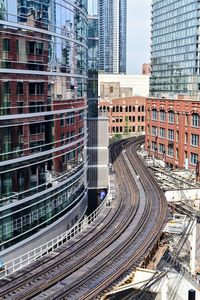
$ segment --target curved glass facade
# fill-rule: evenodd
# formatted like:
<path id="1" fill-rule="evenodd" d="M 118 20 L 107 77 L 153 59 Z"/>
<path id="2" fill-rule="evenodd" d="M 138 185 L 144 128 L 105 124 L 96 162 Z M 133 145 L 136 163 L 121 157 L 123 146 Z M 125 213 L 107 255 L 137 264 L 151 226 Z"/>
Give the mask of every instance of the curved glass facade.
<path id="1" fill-rule="evenodd" d="M 4 249 L 29 236 L 61 217 L 84 197 L 86 190 L 84 146 L 86 142 L 85 118 L 87 110 L 87 0 L 0 0 L 0 247 Z"/>
<path id="2" fill-rule="evenodd" d="M 199 94 L 200 86 L 200 53 L 199 24 L 199 16 L 200 2 L 197 0 L 153 0 L 152 9 L 152 47 L 151 52 L 152 73 L 150 83 L 150 95 L 153 96 L 172 96 L 175 94 L 181 94 L 195 96 Z"/>

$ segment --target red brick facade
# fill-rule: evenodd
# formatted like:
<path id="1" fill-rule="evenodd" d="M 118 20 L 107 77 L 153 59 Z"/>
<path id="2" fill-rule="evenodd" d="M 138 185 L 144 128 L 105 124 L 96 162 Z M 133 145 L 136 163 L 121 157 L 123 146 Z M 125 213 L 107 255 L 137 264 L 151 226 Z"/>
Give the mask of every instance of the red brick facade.
<path id="1" fill-rule="evenodd" d="M 102 113 L 106 112 L 108 116 L 109 120 L 109 134 L 114 134 L 118 133 L 122 134 L 127 133 L 136 133 L 141 132 L 145 130 L 145 98 L 140 96 L 131 96 L 133 97 L 121 98 L 113 99 L 109 101 L 99 101 L 99 112 Z"/>
<path id="2" fill-rule="evenodd" d="M 200 158 L 200 142 L 199 138 L 200 134 L 200 101 L 194 101 L 180 95 L 177 100 L 148 98 L 146 102 L 146 130 L 145 147 L 149 155 L 163 159 L 170 167 L 195 169 Z"/>

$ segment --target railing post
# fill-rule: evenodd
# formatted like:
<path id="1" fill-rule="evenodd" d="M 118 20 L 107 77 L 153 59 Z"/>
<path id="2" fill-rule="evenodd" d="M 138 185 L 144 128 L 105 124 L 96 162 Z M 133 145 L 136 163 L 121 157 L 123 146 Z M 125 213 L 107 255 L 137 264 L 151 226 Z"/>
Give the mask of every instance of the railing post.
<path id="1" fill-rule="evenodd" d="M 196 294 L 195 290 L 192 289 L 188 291 L 188 300 L 195 300 L 196 298 Z"/>

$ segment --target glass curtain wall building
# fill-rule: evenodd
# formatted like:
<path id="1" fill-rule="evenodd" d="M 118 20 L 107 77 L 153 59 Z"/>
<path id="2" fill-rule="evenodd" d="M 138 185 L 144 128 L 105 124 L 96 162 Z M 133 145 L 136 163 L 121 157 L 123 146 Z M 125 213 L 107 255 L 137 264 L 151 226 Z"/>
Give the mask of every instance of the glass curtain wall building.
<path id="1" fill-rule="evenodd" d="M 100 32 L 99 53 L 99 57 L 100 61 L 99 65 L 99 69 L 107 73 L 126 73 L 126 34 L 127 12 L 127 0 L 99 0 L 99 20 Z"/>
<path id="2" fill-rule="evenodd" d="M 91 117 L 97 117 L 98 115 L 98 78 L 99 60 L 98 56 L 99 54 L 98 50 L 99 44 L 99 28 L 98 7 L 97 0 L 88 0 L 88 116 Z"/>
<path id="3" fill-rule="evenodd" d="M 196 96 L 199 94 L 200 86 L 200 47 L 199 24 L 199 18 L 200 2 L 197 0 L 152 0 L 152 42 L 151 57 L 152 71 L 150 83 L 150 96 L 163 96 L 172 97 L 178 94 Z"/>
<path id="4" fill-rule="evenodd" d="M 58 0 L 0 0 L 0 7 L 0 147 L 0 250 L 5 249 L 34 234 L 63 217 L 76 207 L 77 213 L 65 230 L 83 216 L 87 206 L 87 180 L 85 168 L 85 155 L 86 133 L 85 118 L 87 110 L 87 0 Z"/>

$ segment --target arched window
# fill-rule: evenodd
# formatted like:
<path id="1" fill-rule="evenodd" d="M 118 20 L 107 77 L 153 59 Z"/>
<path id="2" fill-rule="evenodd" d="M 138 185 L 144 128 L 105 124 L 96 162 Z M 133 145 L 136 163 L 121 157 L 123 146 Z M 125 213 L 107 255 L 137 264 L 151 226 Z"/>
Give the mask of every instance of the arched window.
<path id="1" fill-rule="evenodd" d="M 192 125 L 191 123 L 192 127 L 199 127 L 199 115 L 197 113 L 193 113 L 192 116 Z"/>
<path id="2" fill-rule="evenodd" d="M 152 109 L 152 120 L 157 120 L 158 113 L 156 109 Z"/>
<path id="3" fill-rule="evenodd" d="M 160 113 L 160 120 L 161 122 L 165 122 L 166 120 L 166 112 L 163 110 L 161 110 Z"/>
<path id="4" fill-rule="evenodd" d="M 173 111 L 169 111 L 168 114 L 168 122 L 170 123 L 174 123 L 175 115 Z"/>

